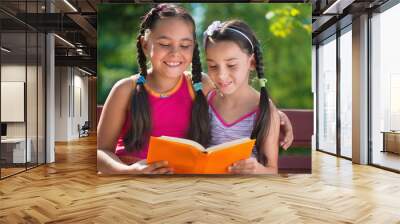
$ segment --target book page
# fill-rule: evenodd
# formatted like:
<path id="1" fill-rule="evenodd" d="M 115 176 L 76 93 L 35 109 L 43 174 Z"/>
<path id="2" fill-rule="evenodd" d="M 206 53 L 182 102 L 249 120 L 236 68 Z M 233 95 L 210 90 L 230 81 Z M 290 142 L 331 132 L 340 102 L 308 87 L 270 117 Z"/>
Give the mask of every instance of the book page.
<path id="1" fill-rule="evenodd" d="M 227 142 L 214 146 L 207 148 L 207 152 L 210 153 L 215 151 L 222 150 L 231 146 L 246 142 L 252 140 L 249 138 L 241 138 L 243 139 L 239 139 Z"/>
<path id="2" fill-rule="evenodd" d="M 181 143 L 193 146 L 194 147 L 200 151 L 204 151 L 203 152 L 207 151 L 202 145 L 192 140 L 181 138 L 166 136 L 161 136 L 160 139 L 168 140 L 169 141 Z"/>

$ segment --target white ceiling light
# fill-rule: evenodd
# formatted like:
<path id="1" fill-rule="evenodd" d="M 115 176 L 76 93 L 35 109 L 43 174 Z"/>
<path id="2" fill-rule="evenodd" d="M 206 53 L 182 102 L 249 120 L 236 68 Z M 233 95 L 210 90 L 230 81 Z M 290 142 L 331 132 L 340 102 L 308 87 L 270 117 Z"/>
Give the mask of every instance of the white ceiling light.
<path id="1" fill-rule="evenodd" d="M 2 47 L 1 46 L 1 51 L 3 51 L 7 53 L 10 53 L 12 51 L 6 48 Z"/>
<path id="2" fill-rule="evenodd" d="M 78 12 L 78 10 L 69 2 L 67 1 L 69 0 L 63 0 L 65 4 L 67 4 L 74 12 Z"/>
<path id="3" fill-rule="evenodd" d="M 56 34 L 53 35 L 68 45 L 73 48 L 75 48 L 75 45 L 74 45 L 65 39 L 60 36 Z"/>
<path id="4" fill-rule="evenodd" d="M 78 71 L 79 70 L 84 73 L 90 76 L 93 75 L 87 71 L 82 69 L 78 67 Z"/>
<path id="5" fill-rule="evenodd" d="M 356 0 L 337 0 L 325 10 L 324 11 L 322 14 L 326 15 L 327 14 L 342 14 L 344 9 L 346 8 Z"/>

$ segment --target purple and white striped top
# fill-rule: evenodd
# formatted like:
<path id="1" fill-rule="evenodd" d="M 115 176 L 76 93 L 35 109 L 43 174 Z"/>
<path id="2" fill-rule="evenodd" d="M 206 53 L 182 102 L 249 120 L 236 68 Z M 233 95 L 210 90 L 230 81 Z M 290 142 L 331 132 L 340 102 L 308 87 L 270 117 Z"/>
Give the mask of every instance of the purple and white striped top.
<path id="1" fill-rule="evenodd" d="M 258 108 L 255 110 L 241 117 L 237 120 L 229 124 L 224 121 L 224 120 L 212 104 L 212 100 L 216 94 L 216 91 L 213 91 L 208 94 L 209 111 L 211 122 L 211 137 L 210 146 L 218 145 L 226 142 L 246 137 L 250 137 L 257 117 Z M 252 153 L 252 157 L 256 157 L 257 152 L 255 146 Z"/>

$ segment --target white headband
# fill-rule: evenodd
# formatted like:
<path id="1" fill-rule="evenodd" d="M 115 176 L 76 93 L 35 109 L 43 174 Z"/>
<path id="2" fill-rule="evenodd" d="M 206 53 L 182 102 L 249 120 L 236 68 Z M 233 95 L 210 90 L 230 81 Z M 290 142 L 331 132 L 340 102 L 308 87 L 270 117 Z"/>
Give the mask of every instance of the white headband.
<path id="1" fill-rule="evenodd" d="M 219 21 L 215 21 L 210 25 L 209 25 L 207 29 L 204 33 L 204 41 L 207 37 L 208 36 L 212 36 L 215 31 L 221 28 L 222 28 L 223 25 L 224 24 Z M 225 29 L 228 29 L 238 33 L 248 40 L 251 46 L 253 51 L 254 51 L 254 47 L 252 42 L 244 33 L 239 30 L 232 28 L 228 27 Z"/>

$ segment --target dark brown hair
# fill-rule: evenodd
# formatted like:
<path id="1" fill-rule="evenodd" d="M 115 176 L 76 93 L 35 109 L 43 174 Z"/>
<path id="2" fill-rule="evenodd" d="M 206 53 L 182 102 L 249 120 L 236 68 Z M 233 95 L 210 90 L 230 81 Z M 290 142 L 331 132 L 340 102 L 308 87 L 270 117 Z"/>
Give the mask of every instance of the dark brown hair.
<path id="1" fill-rule="evenodd" d="M 152 8 L 147 14 L 142 17 L 139 33 L 137 37 L 137 52 L 138 56 L 137 61 L 140 68 L 140 74 L 145 78 L 147 78 L 146 56 L 142 48 L 140 40 L 144 36 L 147 29 L 153 29 L 158 21 L 167 18 L 177 17 L 189 22 L 193 25 L 193 37 L 195 41 L 192 62 L 192 80 L 193 84 L 202 82 L 202 71 L 195 31 L 195 24 L 193 19 L 189 13 L 184 8 L 171 4 L 159 4 Z M 148 99 L 148 94 L 143 83 L 137 83 L 132 95 L 131 111 L 132 115 L 132 124 L 127 134 L 124 138 L 124 141 L 127 151 L 140 150 L 148 141 L 152 126 L 150 110 Z M 195 92 L 195 99 L 193 103 L 192 109 L 190 126 L 188 132 L 187 137 L 198 142 L 204 146 L 208 145 L 210 138 L 210 130 L 208 110 L 208 103 L 201 89 Z"/>
<path id="2" fill-rule="evenodd" d="M 205 38 L 205 49 L 210 39 L 214 42 L 223 41 L 232 41 L 238 45 L 241 49 L 249 55 L 255 54 L 254 55 L 256 63 L 256 69 L 257 75 L 259 79 L 264 78 L 264 70 L 262 53 L 259 41 L 257 39 L 254 33 L 248 25 L 242 21 L 236 20 L 230 20 L 232 21 L 227 21 L 222 24 L 221 28 L 215 30 L 212 35 Z M 251 134 L 251 138 L 256 140 L 257 155 L 257 159 L 261 164 L 266 164 L 267 160 L 266 155 L 261 151 L 261 147 L 269 130 L 270 122 L 270 108 L 269 95 L 266 87 L 261 87 L 260 92 L 259 113 L 255 122 L 253 130 Z M 241 34 L 233 30 L 241 31 Z M 243 33 L 246 37 L 242 36 Z M 247 36 L 249 40 L 246 39 Z M 250 44 L 249 39 L 251 42 Z"/>

